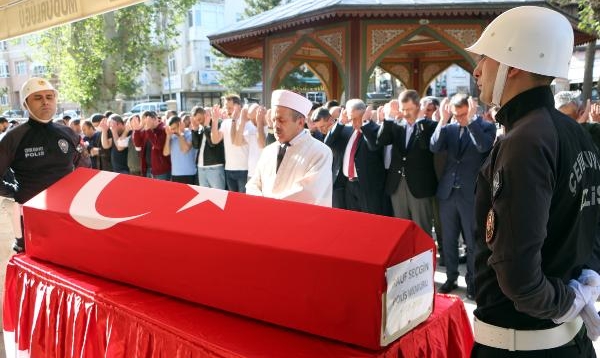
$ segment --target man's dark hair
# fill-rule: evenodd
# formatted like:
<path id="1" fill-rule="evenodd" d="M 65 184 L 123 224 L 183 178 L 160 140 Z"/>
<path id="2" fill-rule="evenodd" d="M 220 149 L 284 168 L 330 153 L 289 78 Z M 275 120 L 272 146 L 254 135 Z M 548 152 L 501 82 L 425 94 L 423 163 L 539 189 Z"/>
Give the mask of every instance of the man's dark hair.
<path id="1" fill-rule="evenodd" d="M 115 112 L 113 112 L 109 110 L 104 113 L 104 117 L 108 118 Z"/>
<path id="2" fill-rule="evenodd" d="M 181 118 L 178 116 L 171 116 L 168 120 L 168 125 L 170 126 L 174 124 L 179 123 L 181 122 Z"/>
<path id="3" fill-rule="evenodd" d="M 8 123 L 8 122 L 7 118 L 3 117 L 0 117 L 0 124 L 4 123 Z"/>
<path id="4" fill-rule="evenodd" d="M 65 115 L 61 118 L 66 121 L 67 121 L 71 120 L 71 116 L 67 115 Z"/>
<path id="5" fill-rule="evenodd" d="M 316 110 L 313 112 L 311 120 L 314 122 L 319 122 L 320 120 L 329 118 L 331 116 L 328 109 L 324 107 L 321 107 L 317 110 Z"/>
<path id="6" fill-rule="evenodd" d="M 96 113 L 92 115 L 91 118 L 92 123 L 97 123 L 101 121 L 101 120 L 106 117 L 102 114 L 100 113 Z"/>
<path id="7" fill-rule="evenodd" d="M 148 117 L 155 118 L 155 119 L 159 117 L 155 111 L 148 110 L 143 112 L 141 117 L 143 118 Z"/>
<path id="8" fill-rule="evenodd" d="M 406 90 L 402 92 L 401 92 L 398 99 L 400 103 L 405 103 L 411 101 L 416 105 L 420 105 L 420 97 L 417 91 L 413 90 Z"/>
<path id="9" fill-rule="evenodd" d="M 326 102 L 324 106 L 325 108 L 330 109 L 333 107 L 336 107 L 340 105 L 338 101 L 336 100 L 331 100 L 327 102 Z"/>
<path id="10" fill-rule="evenodd" d="M 194 106 L 191 111 L 191 115 L 194 116 L 198 115 L 199 114 L 205 114 L 205 111 L 203 107 L 201 106 Z"/>
<path id="11" fill-rule="evenodd" d="M 84 120 L 82 124 L 82 127 L 87 127 L 91 129 L 94 129 L 92 122 L 89 120 Z"/>
<path id="12" fill-rule="evenodd" d="M 312 111 L 322 106 L 322 103 L 318 102 L 312 102 L 312 104 L 311 111 Z"/>
<path id="13" fill-rule="evenodd" d="M 120 115 L 116 114 L 112 114 L 109 118 L 109 120 L 112 120 L 120 124 L 125 124 L 123 119 Z"/>

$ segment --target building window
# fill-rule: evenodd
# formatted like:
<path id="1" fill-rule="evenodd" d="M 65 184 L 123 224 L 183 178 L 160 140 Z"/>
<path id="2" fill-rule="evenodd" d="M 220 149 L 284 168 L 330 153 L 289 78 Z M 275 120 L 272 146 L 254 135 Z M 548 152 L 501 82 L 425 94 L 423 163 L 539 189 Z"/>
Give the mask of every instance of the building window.
<path id="1" fill-rule="evenodd" d="M 41 65 L 33 65 L 33 69 L 32 71 L 34 76 L 41 77 L 43 77 L 46 73 L 46 67 Z"/>
<path id="2" fill-rule="evenodd" d="M 15 74 L 18 75 L 26 75 L 27 73 L 27 65 L 26 61 L 16 61 L 15 64 Z"/>
<path id="3" fill-rule="evenodd" d="M 8 47 L 6 41 L 1 41 L 0 44 L 0 51 L 6 51 Z"/>
<path id="4" fill-rule="evenodd" d="M 0 105 L 5 106 L 9 105 L 9 101 L 8 94 L 2 94 L 4 95 L 0 96 Z"/>
<path id="5" fill-rule="evenodd" d="M 176 73 L 176 62 L 174 54 L 170 54 L 168 58 L 168 67 L 170 74 L 172 74 Z"/>
<path id="6" fill-rule="evenodd" d="M 212 69 L 212 60 L 211 56 L 207 55 L 204 58 L 205 69 Z"/>
<path id="7" fill-rule="evenodd" d="M 201 27 L 207 30 L 217 30 L 225 24 L 224 11 L 224 3 L 213 3 L 201 2 L 195 6 L 188 14 L 188 26 Z M 236 13 L 236 21 L 239 21 L 243 15 L 240 13 Z"/>
<path id="8" fill-rule="evenodd" d="M 9 64 L 6 62 L 0 62 L 0 78 L 8 78 L 9 76 Z"/>

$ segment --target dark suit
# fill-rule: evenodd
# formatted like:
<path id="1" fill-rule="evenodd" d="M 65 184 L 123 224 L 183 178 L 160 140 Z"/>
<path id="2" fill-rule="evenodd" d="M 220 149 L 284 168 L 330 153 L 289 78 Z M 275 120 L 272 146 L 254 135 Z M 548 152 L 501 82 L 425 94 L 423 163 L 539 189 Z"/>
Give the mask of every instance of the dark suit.
<path id="1" fill-rule="evenodd" d="M 356 176 L 358 180 L 350 182 L 343 172 L 344 156 L 354 129 L 350 126 L 345 126 L 338 123 L 332 132 L 325 139 L 325 143 L 329 145 L 334 153 L 333 173 L 334 177 L 334 191 L 341 195 L 341 191 L 335 190 L 343 185 L 344 204 L 346 209 L 384 215 L 383 202 L 383 188 L 385 176 L 385 169 L 383 165 L 383 149 L 374 146 L 370 147 L 365 138 L 365 132 L 375 135 L 379 129 L 378 125 L 372 122 L 368 122 L 361 129 L 363 133 L 362 137 L 359 141 L 354 158 L 354 162 L 356 169 Z"/>
<path id="2" fill-rule="evenodd" d="M 459 137 L 460 127 L 458 123 L 447 124 L 436 129 L 430 141 L 430 147 L 433 152 L 447 152 L 446 164 L 437 189 L 437 196 L 439 200 L 443 235 L 444 258 L 448 280 L 455 281 L 458 277 L 458 239 L 461 231 L 467 247 L 467 274 L 466 278 L 468 289 L 473 291 L 474 249 L 474 201 L 475 183 L 478 171 L 494 143 L 496 130 L 494 125 L 478 118 L 463 129 L 463 135 Z"/>
<path id="3" fill-rule="evenodd" d="M 431 234 L 432 218 L 432 198 L 435 194 L 437 187 L 437 180 L 433 163 L 433 154 L 429 148 L 429 141 L 437 123 L 427 119 L 421 119 L 414 124 L 414 128 L 408 144 L 406 143 L 407 131 L 407 123 L 385 120 L 376 136 L 367 135 L 369 142 L 374 143 L 378 146 L 392 145 L 392 157 L 385 184 L 385 190 L 391 197 L 394 214 L 397 217 L 414 220 L 426 233 Z"/>
<path id="4" fill-rule="evenodd" d="M 347 209 L 345 201 L 345 190 L 347 179 L 342 170 L 344 154 L 349 140 L 353 132 L 353 128 L 349 126 L 345 126 L 338 122 L 333 125 L 329 133 L 325 136 L 324 143 L 331 148 L 333 156 L 332 167 L 332 176 L 333 188 L 332 207 L 336 208 Z"/>

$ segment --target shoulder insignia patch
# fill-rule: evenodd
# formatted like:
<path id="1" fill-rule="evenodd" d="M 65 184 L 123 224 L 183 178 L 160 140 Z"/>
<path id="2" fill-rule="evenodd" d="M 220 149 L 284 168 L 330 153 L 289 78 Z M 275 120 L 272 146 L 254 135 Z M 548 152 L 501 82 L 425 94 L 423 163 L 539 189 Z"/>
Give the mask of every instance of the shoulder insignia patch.
<path id="1" fill-rule="evenodd" d="M 489 244 L 493 241 L 494 237 L 495 229 L 495 225 L 496 215 L 493 209 L 494 208 L 490 209 L 487 215 L 486 226 L 486 243 Z"/>
<path id="2" fill-rule="evenodd" d="M 502 182 L 502 170 L 497 170 L 493 177 L 492 194 L 492 200 L 496 198 L 499 194 L 502 188 L 503 183 Z"/>
<path id="3" fill-rule="evenodd" d="M 62 152 L 66 154 L 68 152 L 69 146 L 68 142 L 64 139 L 60 139 L 58 142 L 58 145 Z"/>

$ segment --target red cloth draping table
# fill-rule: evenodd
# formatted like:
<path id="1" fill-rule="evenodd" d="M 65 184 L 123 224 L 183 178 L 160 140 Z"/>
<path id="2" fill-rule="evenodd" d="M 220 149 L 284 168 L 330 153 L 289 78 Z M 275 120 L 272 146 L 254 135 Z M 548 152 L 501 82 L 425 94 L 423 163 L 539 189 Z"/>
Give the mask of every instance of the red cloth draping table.
<path id="1" fill-rule="evenodd" d="M 268 324 L 136 288 L 80 273 L 58 266 L 35 260 L 23 255 L 12 257 L 7 268 L 4 308 L 4 326 L 6 350 L 10 352 L 18 341 L 19 356 L 44 357 L 124 357 L 128 358 L 145 357 L 287 357 L 329 357 L 467 357 L 474 342 L 468 317 L 460 299 L 454 296 L 436 295 L 435 310 L 428 320 L 383 350 L 372 351 Z"/>

